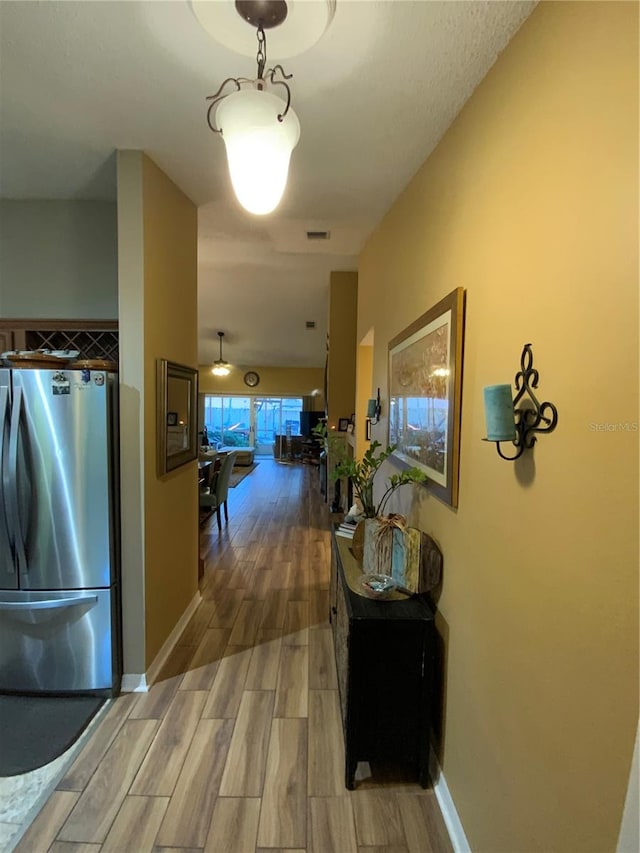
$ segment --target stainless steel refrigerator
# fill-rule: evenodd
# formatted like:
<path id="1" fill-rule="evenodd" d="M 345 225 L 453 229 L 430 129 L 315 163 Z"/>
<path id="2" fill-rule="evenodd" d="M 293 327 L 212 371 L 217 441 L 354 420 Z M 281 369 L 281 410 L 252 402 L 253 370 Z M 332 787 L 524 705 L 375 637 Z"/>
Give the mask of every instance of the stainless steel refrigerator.
<path id="1" fill-rule="evenodd" d="M 72 692 L 114 694 L 119 690 L 121 676 L 119 482 L 117 376 L 103 371 L 75 370 L 0 369 L 0 692 L 61 693 Z"/>

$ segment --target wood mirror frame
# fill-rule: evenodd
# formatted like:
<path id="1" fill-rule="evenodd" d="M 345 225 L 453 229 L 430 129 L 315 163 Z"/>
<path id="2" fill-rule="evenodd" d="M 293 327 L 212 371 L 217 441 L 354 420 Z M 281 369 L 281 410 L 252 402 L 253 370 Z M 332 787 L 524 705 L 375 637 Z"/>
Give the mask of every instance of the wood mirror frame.
<path id="1" fill-rule="evenodd" d="M 173 470 L 197 458 L 198 453 L 197 440 L 197 416 L 198 370 L 163 359 L 157 359 L 157 462 L 158 476 L 162 477 Z"/>

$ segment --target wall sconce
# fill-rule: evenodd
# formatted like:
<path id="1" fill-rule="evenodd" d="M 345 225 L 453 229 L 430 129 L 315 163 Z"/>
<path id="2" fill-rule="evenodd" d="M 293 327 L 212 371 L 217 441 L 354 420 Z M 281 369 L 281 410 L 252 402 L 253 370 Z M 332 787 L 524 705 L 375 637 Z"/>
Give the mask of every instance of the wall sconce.
<path id="1" fill-rule="evenodd" d="M 519 393 L 512 399 L 511 385 L 497 385 L 485 387 L 484 398 L 487 438 L 482 440 L 495 442 L 497 451 L 500 457 L 509 461 L 517 460 L 526 449 L 532 448 L 536 441 L 536 432 L 552 432 L 557 425 L 558 415 L 556 407 L 548 401 L 539 403 L 532 389 L 538 388 L 539 372 L 533 368 L 533 356 L 530 344 L 525 344 L 521 356 L 520 370 L 515 377 L 515 386 Z M 513 456 L 506 456 L 499 447 L 501 441 L 511 441 L 518 452 Z M 529 397 L 534 407 L 517 407 L 526 393 Z"/>
<path id="2" fill-rule="evenodd" d="M 381 412 L 380 391 L 378 387 L 377 392 L 377 397 L 374 399 L 369 399 L 367 403 L 367 418 L 371 424 L 377 424 L 379 421 Z"/>

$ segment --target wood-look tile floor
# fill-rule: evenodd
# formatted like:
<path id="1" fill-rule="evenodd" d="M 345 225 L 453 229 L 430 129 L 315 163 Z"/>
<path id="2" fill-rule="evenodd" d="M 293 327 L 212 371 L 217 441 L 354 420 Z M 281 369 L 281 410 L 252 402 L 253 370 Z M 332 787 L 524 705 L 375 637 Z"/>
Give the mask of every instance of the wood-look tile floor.
<path id="1" fill-rule="evenodd" d="M 201 529 L 201 554 L 206 558 L 201 603 L 149 693 L 121 695 L 114 703 L 16 848 L 21 853 L 62 853 L 208 851 L 215 853 L 438 853 L 452 849 L 432 790 L 422 790 L 417 783 L 364 773 L 354 792 L 344 788 L 344 754 L 331 631 L 327 620 L 330 555 L 327 509 L 319 494 L 316 468 L 261 459 L 258 468 L 229 493 L 230 522 L 219 535 L 214 517 Z"/>

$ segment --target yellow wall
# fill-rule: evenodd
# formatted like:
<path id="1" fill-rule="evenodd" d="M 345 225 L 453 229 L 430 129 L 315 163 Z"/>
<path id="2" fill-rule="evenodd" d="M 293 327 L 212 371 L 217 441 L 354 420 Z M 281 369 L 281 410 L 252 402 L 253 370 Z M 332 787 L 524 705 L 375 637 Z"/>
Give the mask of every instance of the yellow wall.
<path id="1" fill-rule="evenodd" d="M 444 583 L 438 614 L 446 661 L 443 732 L 438 748 L 445 776 L 473 851 L 603 851 L 615 849 L 627 785 L 638 716 L 638 345 L 638 6 L 634 3 L 541 3 L 511 42 L 438 147 L 394 205 L 361 254 L 358 301 L 358 339 L 374 327 L 374 384 L 387 388 L 386 343 L 454 287 L 466 287 L 467 305 L 462 412 L 459 509 L 455 511 L 430 496 L 401 497 L 414 522 L 439 540 L 444 554 Z M 504 461 L 484 442 L 483 386 L 513 380 L 525 342 L 532 342 L 541 398 L 556 403 L 560 421 L 555 433 L 540 438 L 534 452 L 516 464 Z M 386 414 L 373 436 L 385 441 L 387 424 Z M 629 424 L 630 430 L 593 427 L 598 424 Z"/>
<path id="2" fill-rule="evenodd" d="M 198 503 L 196 462 L 188 463 L 160 480 L 156 471 L 156 359 L 163 358 L 195 368 L 197 363 L 197 208 L 146 155 L 143 159 L 144 285 L 144 374 L 145 380 L 144 413 L 145 552 L 146 666 L 151 663 L 197 591 L 198 535 Z"/>
<path id="3" fill-rule="evenodd" d="M 327 380 L 328 414 L 327 424 L 331 428 L 337 428 L 340 418 L 350 418 L 355 411 L 356 367 L 356 331 L 358 280 L 357 272 L 331 272 L 329 298 L 329 346 Z"/>
<path id="4" fill-rule="evenodd" d="M 355 441 L 355 456 L 360 460 L 370 445 L 370 441 L 366 439 L 366 417 L 368 400 L 376 396 L 376 389 L 372 389 L 373 353 L 373 345 L 361 344 L 357 350 L 356 389 L 356 404 L 355 409 L 356 419 L 354 435 Z"/>
<path id="5" fill-rule="evenodd" d="M 231 372 L 227 377 L 217 377 L 212 374 L 210 365 L 199 365 L 199 389 L 200 393 L 254 396 L 281 396 L 310 397 L 315 390 L 319 393 L 314 397 L 313 411 L 323 411 L 324 404 L 323 400 L 324 370 L 320 368 L 247 367 L 232 367 Z M 260 378 L 259 385 L 250 389 L 243 381 L 244 374 L 250 370 L 257 372 Z"/>

